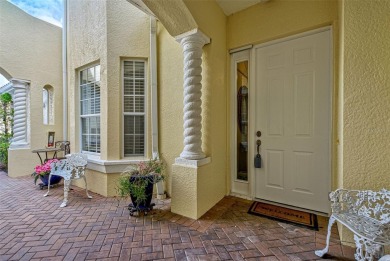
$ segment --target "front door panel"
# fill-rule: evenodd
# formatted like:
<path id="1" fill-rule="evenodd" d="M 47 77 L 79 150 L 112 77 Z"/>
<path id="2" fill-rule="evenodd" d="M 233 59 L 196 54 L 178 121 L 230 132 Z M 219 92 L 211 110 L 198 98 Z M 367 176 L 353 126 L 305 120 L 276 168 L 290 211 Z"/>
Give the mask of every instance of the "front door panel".
<path id="1" fill-rule="evenodd" d="M 330 43 L 330 30 L 254 49 L 255 50 L 256 72 L 255 78 L 256 88 L 256 100 L 255 125 L 256 131 L 262 131 L 260 139 L 262 143 L 260 148 L 263 164 L 262 168 L 255 170 L 256 190 L 256 197 L 267 200 L 323 212 L 329 212 L 328 195 L 330 180 L 330 142 L 331 118 Z"/>

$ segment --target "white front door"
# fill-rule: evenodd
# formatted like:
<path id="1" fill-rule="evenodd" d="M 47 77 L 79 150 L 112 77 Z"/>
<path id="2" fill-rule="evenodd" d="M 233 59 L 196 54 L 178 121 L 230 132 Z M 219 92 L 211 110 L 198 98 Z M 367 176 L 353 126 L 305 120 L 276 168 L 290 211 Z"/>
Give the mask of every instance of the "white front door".
<path id="1" fill-rule="evenodd" d="M 331 167 L 330 160 L 331 104 L 331 31 L 327 30 L 321 32 L 268 45 L 261 45 L 254 48 L 255 61 L 255 84 L 256 88 L 255 105 L 255 132 L 261 131 L 261 136 L 254 138 L 261 140 L 260 152 L 262 159 L 262 167 L 255 169 L 255 197 L 307 209 L 329 213 L 328 193 L 330 188 Z"/>

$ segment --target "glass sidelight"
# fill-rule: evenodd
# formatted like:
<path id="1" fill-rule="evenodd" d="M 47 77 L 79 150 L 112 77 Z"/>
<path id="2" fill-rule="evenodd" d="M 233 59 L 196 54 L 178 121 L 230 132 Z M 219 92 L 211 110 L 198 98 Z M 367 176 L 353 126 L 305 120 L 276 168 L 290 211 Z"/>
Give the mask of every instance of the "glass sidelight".
<path id="1" fill-rule="evenodd" d="M 237 91 L 237 135 L 236 139 L 237 147 L 237 173 L 236 180 L 248 181 L 248 61 L 237 62 L 236 80 L 237 79 L 236 85 Z"/>

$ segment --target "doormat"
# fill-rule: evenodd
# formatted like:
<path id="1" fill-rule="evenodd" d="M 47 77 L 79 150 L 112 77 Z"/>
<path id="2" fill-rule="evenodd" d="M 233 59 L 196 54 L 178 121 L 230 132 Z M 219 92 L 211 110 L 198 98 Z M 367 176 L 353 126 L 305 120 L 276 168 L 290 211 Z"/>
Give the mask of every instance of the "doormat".
<path id="1" fill-rule="evenodd" d="M 276 220 L 293 224 L 306 227 L 318 231 L 318 223 L 316 214 L 309 213 L 302 211 L 297 210 L 261 202 L 254 202 L 251 206 L 247 213 L 251 214 L 266 217 L 270 219 Z"/>

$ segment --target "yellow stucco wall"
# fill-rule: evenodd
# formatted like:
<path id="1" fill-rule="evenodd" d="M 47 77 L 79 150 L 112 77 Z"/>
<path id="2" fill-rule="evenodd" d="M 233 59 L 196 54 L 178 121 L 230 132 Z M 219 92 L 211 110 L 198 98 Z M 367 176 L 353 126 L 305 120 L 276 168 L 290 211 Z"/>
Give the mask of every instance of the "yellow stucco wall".
<path id="1" fill-rule="evenodd" d="M 79 138 L 79 114 L 78 110 L 79 100 L 79 93 L 78 78 L 79 70 L 88 65 L 100 64 L 101 68 L 101 149 L 100 160 L 119 160 L 123 158 L 122 147 L 123 138 L 122 123 L 123 116 L 122 111 L 122 70 L 121 64 L 124 59 L 141 59 L 145 61 L 148 69 L 150 26 L 149 17 L 136 8 L 125 0 L 105 1 L 101 0 L 87 1 L 69 0 L 69 34 L 68 38 L 69 52 L 68 70 L 69 74 L 69 103 L 70 135 L 71 143 L 76 145 L 72 147 L 72 152 L 77 152 L 81 150 Z M 88 183 L 91 183 L 91 190 L 106 196 L 114 195 L 116 191 L 114 184 L 118 174 L 111 173 L 107 174 L 89 170 L 88 175 Z M 147 68 L 146 81 L 148 92 L 146 110 L 148 114 L 147 118 L 150 119 L 150 88 L 149 73 Z M 150 120 L 147 124 L 147 139 L 146 158 L 151 152 Z"/>
<path id="2" fill-rule="evenodd" d="M 158 70 L 158 100 L 159 108 L 158 112 L 159 122 L 159 140 L 160 156 L 166 163 L 166 173 L 172 173 L 172 165 L 175 161 L 175 158 L 179 156 L 183 148 L 183 61 L 182 49 L 180 45 L 167 31 L 161 23 L 157 23 L 157 40 Z M 171 174 L 166 180 L 166 186 L 169 193 L 171 192 L 171 181 L 173 177 Z"/>
<path id="3" fill-rule="evenodd" d="M 343 131 L 344 139 L 343 164 L 344 166 L 342 179 L 345 189 L 369 189 L 378 190 L 382 188 L 390 189 L 390 75 L 390 43 L 389 24 L 390 2 L 385 0 L 375 1 L 353 0 L 347 0 L 342 2 L 344 10 L 344 66 L 343 70 L 344 92 L 344 127 Z M 352 235 L 344 228 L 341 234 L 343 240 L 353 242 Z"/>
<path id="4" fill-rule="evenodd" d="M 107 1 L 107 53 L 108 57 L 107 61 L 108 71 L 107 79 L 109 86 L 107 97 L 108 110 L 107 112 L 108 118 L 106 126 L 109 139 L 107 142 L 107 159 L 120 159 L 122 156 L 122 144 L 123 140 L 122 125 L 122 95 L 123 97 L 121 74 L 121 59 L 140 59 L 146 61 L 146 87 L 149 92 L 146 93 L 150 98 L 150 85 L 148 70 L 150 32 L 149 17 L 145 14 L 124 0 Z M 151 135 L 147 135 L 147 142 L 148 146 L 146 149 L 146 155 L 150 155 L 151 141 Z M 146 119 L 150 119 L 150 99 L 149 99 L 145 106 L 148 113 Z M 147 123 L 147 133 L 150 133 L 150 120 Z"/>
<path id="5" fill-rule="evenodd" d="M 149 0 L 142 0 L 146 5 L 153 13 L 159 19 L 170 34 L 170 35 L 175 36 L 179 35 L 197 28 L 197 25 L 194 19 L 182 0 L 165 0 L 161 1 Z"/>
<path id="6" fill-rule="evenodd" d="M 191 168 L 184 166 L 177 165 L 173 165 L 171 178 L 172 190 L 171 211 L 174 213 L 178 213 L 181 215 L 195 219 L 199 218 L 198 217 L 198 190 L 199 186 L 198 181 L 198 168 Z"/>
<path id="7" fill-rule="evenodd" d="M 226 165 L 227 153 L 226 136 L 227 132 L 226 117 L 226 97 L 227 93 L 226 86 L 226 17 L 214 1 L 184 1 L 188 9 L 193 16 L 201 31 L 211 38 L 211 43 L 203 47 L 202 82 L 202 121 L 203 127 L 202 131 L 203 149 L 207 156 L 211 157 L 211 163 L 196 169 L 172 165 L 183 149 L 183 61 L 182 48 L 159 22 L 158 37 L 159 108 L 160 124 L 160 143 L 161 153 L 168 166 L 167 171 L 172 174 L 168 180 L 168 192 L 172 191 L 172 209 L 179 210 L 178 213 L 194 218 L 198 218 L 219 201 L 227 193 L 226 184 Z M 187 184 L 184 190 L 182 184 Z M 194 204 L 188 205 L 190 201 Z"/>
<path id="8" fill-rule="evenodd" d="M 203 110 L 202 115 L 203 133 L 202 137 L 203 141 L 203 149 L 207 156 L 211 156 L 211 163 L 200 167 L 198 170 L 198 181 L 197 185 L 198 197 L 197 216 L 200 217 L 220 200 L 228 193 L 227 186 L 227 180 L 229 176 L 227 172 L 227 165 L 229 161 L 229 157 L 227 149 L 227 133 L 229 129 L 227 123 L 228 114 L 227 111 L 228 89 L 227 84 L 227 48 L 226 44 L 227 30 L 227 18 L 215 1 L 211 0 L 207 1 L 190 1 L 185 0 L 184 2 L 202 31 L 211 38 L 211 44 L 205 46 L 203 49 L 202 98 L 202 102 Z"/>
<path id="9" fill-rule="evenodd" d="M 228 17 L 228 34 L 227 36 L 228 48 L 236 48 L 248 44 L 261 43 L 317 28 L 327 25 L 331 25 L 337 18 L 337 1 L 330 0 L 326 0 L 310 1 L 312 0 L 297 1 L 273 0 L 268 2 L 255 5 L 243 11 L 233 14 Z"/>
<path id="10" fill-rule="evenodd" d="M 117 183 L 120 174 L 114 173 L 107 174 L 100 172 L 92 170 L 87 170 L 86 175 L 88 190 L 106 197 L 112 197 L 117 196 Z M 80 179 L 72 181 L 72 185 L 75 185 L 82 188 L 85 188 L 85 184 L 83 179 Z"/>
<path id="11" fill-rule="evenodd" d="M 359 189 L 379 189 L 384 187 L 390 189 L 390 77 L 390 43 L 389 24 L 390 2 L 385 0 L 377 1 L 353 1 L 349 0 L 344 2 L 344 21 L 345 25 L 344 32 L 344 140 L 344 187 Z"/>
<path id="12" fill-rule="evenodd" d="M 101 68 L 101 105 L 103 108 L 105 99 L 103 95 L 103 90 L 107 89 L 107 34 L 106 30 L 107 26 L 106 19 L 106 1 L 102 0 L 92 1 L 85 1 L 69 0 L 68 3 L 68 83 L 69 122 L 69 137 L 71 144 L 71 152 L 76 152 L 80 151 L 79 130 L 79 98 L 78 77 L 79 69 L 92 64 L 100 64 Z M 107 146 L 102 140 L 101 148 L 106 152 Z M 105 128 L 101 128 L 102 136 L 105 134 Z"/>
<path id="13" fill-rule="evenodd" d="M 0 67 L 7 72 L 14 78 L 23 79 L 31 81 L 30 86 L 30 132 L 29 139 L 30 144 L 28 149 L 11 149 L 9 152 L 9 167 L 8 171 L 10 177 L 22 176 L 31 174 L 35 165 L 39 163 L 39 158 L 31 153 L 32 149 L 44 148 L 47 144 L 47 139 L 48 131 L 55 131 L 55 140 L 62 140 L 62 60 L 61 56 L 62 44 L 61 28 L 53 25 L 31 16 L 7 1 L 0 1 Z M 43 118 L 42 88 L 46 85 L 52 85 L 54 92 L 54 125 L 43 125 Z"/>

